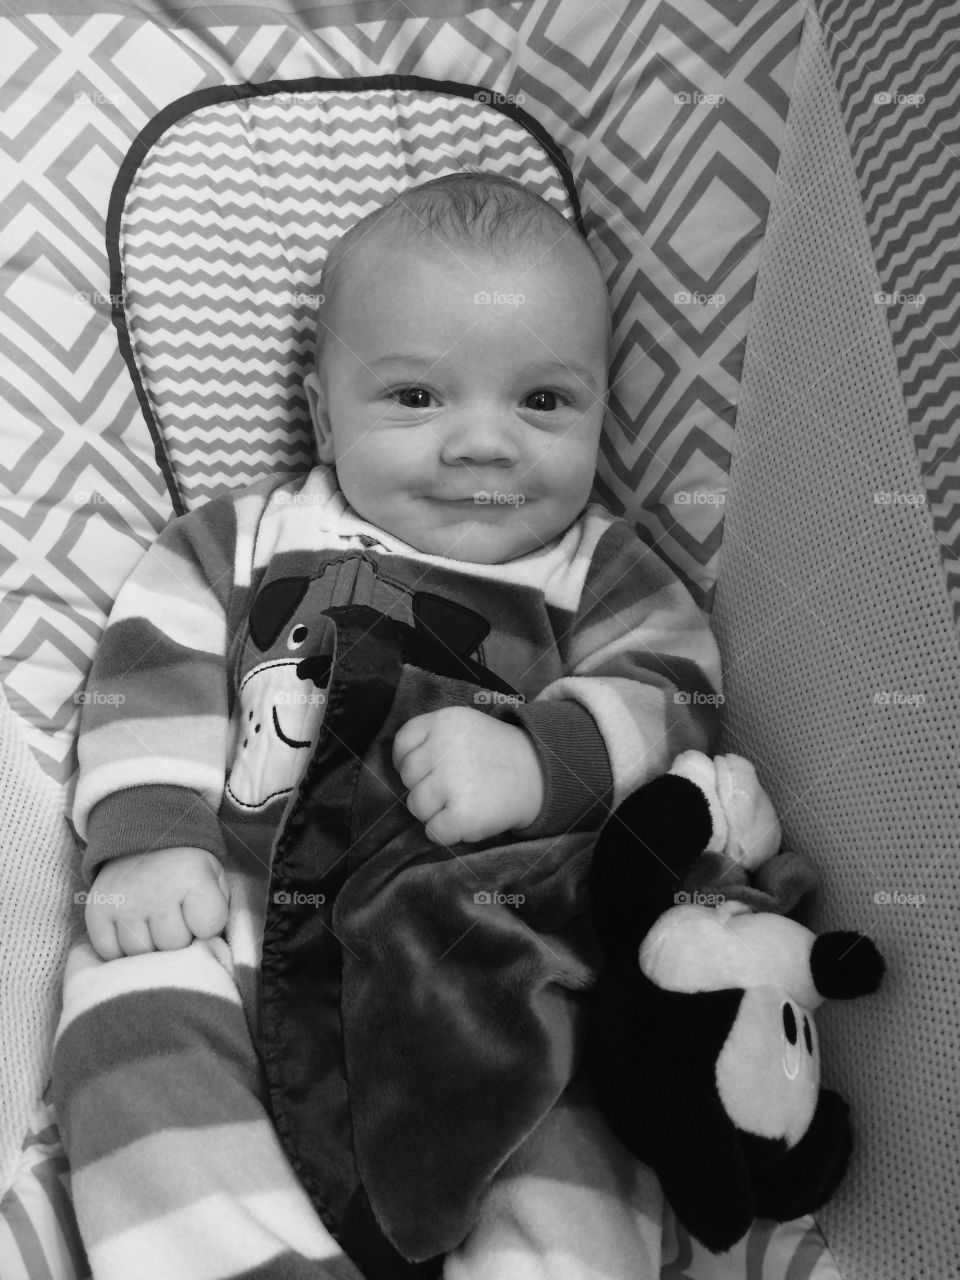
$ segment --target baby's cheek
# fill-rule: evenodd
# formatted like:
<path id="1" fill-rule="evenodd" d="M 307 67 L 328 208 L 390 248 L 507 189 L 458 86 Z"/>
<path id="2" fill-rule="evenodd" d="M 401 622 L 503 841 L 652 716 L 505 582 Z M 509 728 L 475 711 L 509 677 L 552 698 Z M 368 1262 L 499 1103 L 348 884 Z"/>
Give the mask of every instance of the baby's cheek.
<path id="1" fill-rule="evenodd" d="M 589 500 L 594 478 L 594 469 L 592 463 L 583 455 L 576 455 L 572 457 L 568 455 L 561 465 L 556 466 L 548 477 L 545 492 L 561 516 L 562 524 L 567 524 L 577 516 Z"/>
<path id="2" fill-rule="evenodd" d="M 358 502 L 364 502 L 362 473 L 358 476 L 356 467 L 352 461 L 342 459 L 335 464 L 335 469 L 338 486 L 352 507 L 357 510 Z"/>

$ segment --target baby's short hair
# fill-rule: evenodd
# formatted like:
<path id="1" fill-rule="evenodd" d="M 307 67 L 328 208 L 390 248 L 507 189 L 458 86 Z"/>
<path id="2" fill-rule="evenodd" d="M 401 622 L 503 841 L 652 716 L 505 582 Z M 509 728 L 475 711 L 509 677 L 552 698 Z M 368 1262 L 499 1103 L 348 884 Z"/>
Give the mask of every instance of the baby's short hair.
<path id="1" fill-rule="evenodd" d="M 369 236 L 384 232 L 403 242 L 471 247 L 493 255 L 506 256 L 527 250 L 552 248 L 564 242 L 576 244 L 593 256 L 579 229 L 551 204 L 516 180 L 486 171 L 466 170 L 432 179 L 404 191 L 348 229 L 332 247 L 322 269 L 320 287 L 323 300 L 317 337 L 317 360 L 318 364 L 329 328 L 326 318 L 336 315 L 336 303 L 349 278 L 349 258 Z"/>

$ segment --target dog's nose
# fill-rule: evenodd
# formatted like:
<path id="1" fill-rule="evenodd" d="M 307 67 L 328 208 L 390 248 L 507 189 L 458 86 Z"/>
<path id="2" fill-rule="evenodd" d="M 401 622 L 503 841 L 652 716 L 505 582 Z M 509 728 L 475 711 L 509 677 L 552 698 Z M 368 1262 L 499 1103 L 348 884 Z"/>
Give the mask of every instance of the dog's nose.
<path id="1" fill-rule="evenodd" d="M 296 674 L 299 679 L 312 681 L 317 688 L 322 688 L 326 686 L 330 679 L 331 659 L 329 655 L 315 655 L 303 659 L 296 665 Z"/>

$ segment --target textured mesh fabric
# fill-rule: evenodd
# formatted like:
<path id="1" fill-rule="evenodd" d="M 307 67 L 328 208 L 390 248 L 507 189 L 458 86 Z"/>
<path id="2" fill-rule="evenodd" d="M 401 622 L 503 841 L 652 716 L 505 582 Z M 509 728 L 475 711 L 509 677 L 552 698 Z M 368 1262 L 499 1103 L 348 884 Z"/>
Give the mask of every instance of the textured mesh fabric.
<path id="1" fill-rule="evenodd" d="M 906 416 L 884 308 L 873 301 L 878 286 L 858 192 L 819 28 L 811 11 L 808 16 L 748 347 L 715 613 L 727 672 L 727 748 L 753 758 L 781 813 L 788 843 L 814 857 L 824 878 L 816 927 L 858 927 L 874 936 L 890 967 L 883 991 L 870 999 L 826 1006 L 820 1017 L 827 1080 L 852 1102 L 857 1144 L 847 1182 L 819 1218 L 846 1280 L 943 1280 L 958 1273 L 960 1180 L 960 969 L 958 965 L 960 794 L 960 663 L 943 574 Z"/>
<path id="2" fill-rule="evenodd" d="M 61 967 L 65 956 L 75 883 L 68 866 L 74 850 L 63 815 L 64 803 L 60 789 L 41 769 L 23 740 L 23 730 L 0 690 L 0 777 L 3 781 L 3 822 L 0 828 L 0 1195 L 6 1189 L 21 1158 L 21 1145 L 50 1071 L 50 1048 L 59 1001 Z"/>

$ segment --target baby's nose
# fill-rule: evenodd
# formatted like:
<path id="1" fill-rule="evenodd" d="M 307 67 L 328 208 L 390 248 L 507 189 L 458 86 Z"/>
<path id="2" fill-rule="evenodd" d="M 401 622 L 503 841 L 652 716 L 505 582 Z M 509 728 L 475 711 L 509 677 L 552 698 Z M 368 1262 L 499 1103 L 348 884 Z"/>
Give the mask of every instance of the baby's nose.
<path id="1" fill-rule="evenodd" d="M 518 451 L 515 424 L 505 421 L 503 417 L 495 412 L 481 413 L 462 418 L 451 426 L 444 441 L 443 452 L 445 462 L 475 465 L 512 465 L 517 461 Z"/>

